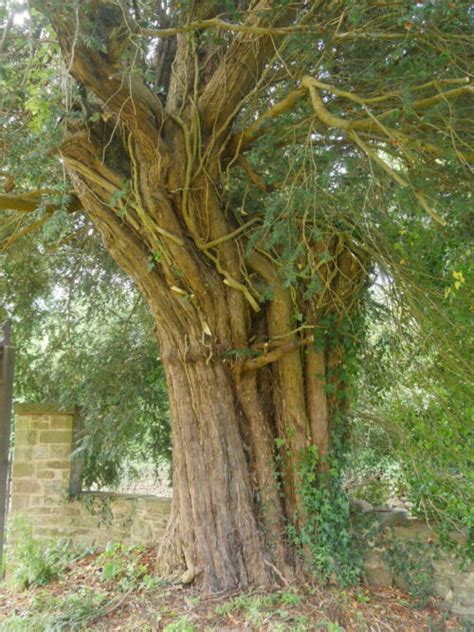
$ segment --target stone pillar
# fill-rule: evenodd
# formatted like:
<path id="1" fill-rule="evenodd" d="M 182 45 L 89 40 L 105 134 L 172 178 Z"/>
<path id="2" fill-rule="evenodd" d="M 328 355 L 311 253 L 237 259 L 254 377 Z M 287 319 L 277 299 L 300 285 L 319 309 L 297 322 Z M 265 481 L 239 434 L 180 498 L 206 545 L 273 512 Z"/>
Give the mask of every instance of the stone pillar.
<path id="1" fill-rule="evenodd" d="M 31 519 L 34 536 L 41 538 L 55 537 L 64 520 L 64 504 L 68 498 L 70 490 L 70 458 L 73 442 L 73 432 L 74 410 L 61 411 L 57 404 L 17 404 L 14 409 L 15 413 L 15 446 L 12 473 L 10 517 L 20 513 Z"/>

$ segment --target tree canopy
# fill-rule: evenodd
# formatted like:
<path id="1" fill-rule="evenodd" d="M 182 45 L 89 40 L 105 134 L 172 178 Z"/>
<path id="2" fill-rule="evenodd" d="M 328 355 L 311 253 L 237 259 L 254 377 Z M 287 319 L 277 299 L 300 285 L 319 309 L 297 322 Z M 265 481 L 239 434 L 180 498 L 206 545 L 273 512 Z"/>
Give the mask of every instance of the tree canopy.
<path id="1" fill-rule="evenodd" d="M 250 570 L 235 552 L 244 543 L 257 560 L 254 519 L 236 526 L 234 517 L 199 530 L 188 511 L 210 465 L 227 472 L 227 454 L 234 454 L 233 471 L 250 471 L 224 483 L 211 479 L 207 509 L 242 503 L 244 519 L 254 513 L 268 537 L 273 563 L 285 574 L 294 557 L 279 546 L 291 527 L 301 548 L 325 529 L 311 522 L 303 483 L 339 478 L 344 455 L 371 435 L 375 463 L 387 452 L 403 463 L 419 511 L 460 528 L 470 517 L 469 445 L 472 438 L 471 367 L 467 358 L 471 338 L 473 101 L 472 38 L 474 15 L 470 2 L 279 1 L 231 2 L 169 1 L 61 2 L 36 0 L 29 12 L 21 1 L 2 5 L 0 141 L 3 150 L 0 239 L 6 305 L 28 341 L 47 330 L 47 349 L 54 349 L 54 330 L 62 333 L 47 374 L 76 387 L 71 393 L 88 401 L 90 415 L 126 420 L 132 409 L 117 413 L 113 396 L 76 376 L 101 375 L 101 345 L 121 364 L 105 368 L 128 381 L 117 402 L 129 401 L 147 425 L 150 411 L 163 421 L 161 369 L 149 348 L 153 324 L 128 282 L 104 252 L 97 235 L 149 304 L 171 393 L 176 501 L 169 534 L 175 537 L 178 514 L 190 529 L 166 560 L 184 559 L 190 576 L 213 588 L 261 581 L 269 564 Z M 218 562 L 205 543 L 213 533 L 226 534 L 230 523 L 236 547 L 220 540 Z M 153 396 L 138 393 L 145 376 L 151 376 Z M 50 316 L 53 304 L 65 311 L 60 322 Z M 107 320 L 107 339 L 97 337 Z M 36 393 L 58 391 L 40 385 Z M 63 359 L 72 349 L 74 361 Z"/>

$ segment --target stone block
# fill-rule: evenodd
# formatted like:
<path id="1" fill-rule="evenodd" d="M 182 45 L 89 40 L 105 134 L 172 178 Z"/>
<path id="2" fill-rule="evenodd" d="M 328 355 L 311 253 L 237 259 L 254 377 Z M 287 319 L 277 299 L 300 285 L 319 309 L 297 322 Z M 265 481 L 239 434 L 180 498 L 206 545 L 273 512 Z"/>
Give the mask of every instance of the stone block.
<path id="1" fill-rule="evenodd" d="M 39 417 L 34 417 L 31 421 L 31 428 L 37 430 L 46 430 L 50 429 L 50 423 L 49 418 L 40 417 L 38 416 Z"/>
<path id="2" fill-rule="evenodd" d="M 34 520 L 34 524 L 35 528 L 40 527 L 55 527 L 59 530 L 68 526 L 69 521 L 68 517 L 63 515 L 59 513 L 52 513 L 48 514 L 39 514 L 35 515 Z"/>
<path id="3" fill-rule="evenodd" d="M 34 465 L 31 463 L 14 462 L 13 467 L 13 478 L 26 478 L 34 476 Z"/>
<path id="4" fill-rule="evenodd" d="M 16 443 L 14 453 L 14 462 L 29 462 L 32 460 L 34 452 L 37 448 L 19 446 Z"/>
<path id="5" fill-rule="evenodd" d="M 439 604 L 441 609 L 449 612 L 452 608 L 453 602 L 453 594 L 452 590 L 449 590 L 446 594 L 443 599 Z"/>
<path id="6" fill-rule="evenodd" d="M 68 458 L 71 452 L 71 447 L 68 443 L 68 445 L 49 445 L 49 457 L 54 458 Z"/>
<path id="7" fill-rule="evenodd" d="M 15 433 L 15 445 L 25 447 L 33 446 L 37 444 L 38 440 L 38 432 L 34 430 L 17 430 Z"/>
<path id="8" fill-rule="evenodd" d="M 462 584 L 466 589 L 471 591 L 473 596 L 473 601 L 474 599 L 474 571 L 469 571 L 471 572 L 464 573 L 460 576 L 460 580 Z"/>
<path id="9" fill-rule="evenodd" d="M 85 516 L 86 515 L 81 515 L 74 518 L 74 522 L 79 527 L 83 529 L 92 529 L 94 530 L 99 529 L 103 530 L 105 534 L 110 534 L 110 526 L 102 524 L 99 518 L 91 515 Z M 110 538 L 110 535 L 107 536 Z"/>
<path id="10" fill-rule="evenodd" d="M 391 572 L 383 566 L 364 566 L 364 573 L 368 584 L 373 586 L 388 587 L 392 586 L 393 582 L 393 578 Z"/>
<path id="11" fill-rule="evenodd" d="M 150 499 L 145 501 L 145 505 L 147 513 L 154 515 L 164 515 L 168 516 L 170 512 L 171 501 L 167 499 L 159 499 Z"/>
<path id="12" fill-rule="evenodd" d="M 66 490 L 64 485 L 62 481 L 52 480 L 46 480 L 44 483 L 44 490 L 46 495 L 55 495 L 55 496 L 64 494 Z"/>
<path id="13" fill-rule="evenodd" d="M 15 415 L 15 426 L 16 432 L 26 432 L 32 429 L 34 421 L 30 415 Z"/>
<path id="14" fill-rule="evenodd" d="M 21 495 L 16 493 L 12 495 L 11 502 L 11 511 L 14 512 L 23 511 L 28 509 L 30 505 L 30 495 Z"/>
<path id="15" fill-rule="evenodd" d="M 34 535 L 39 538 L 46 539 L 57 538 L 62 536 L 58 529 L 49 527 L 38 527 L 34 529 Z"/>
<path id="16" fill-rule="evenodd" d="M 136 521 L 132 526 L 131 533 L 132 537 L 136 538 L 139 541 L 146 541 L 150 539 L 151 535 L 151 530 L 148 524 L 144 521 Z"/>
<path id="17" fill-rule="evenodd" d="M 408 592 L 410 591 L 410 587 L 407 581 L 404 577 L 398 575 L 394 575 L 393 578 L 393 582 L 396 587 L 403 591 Z"/>
<path id="18" fill-rule="evenodd" d="M 19 494 L 37 494 L 42 492 L 41 485 L 38 481 L 26 479 L 27 480 L 12 480 L 12 495 Z"/>
<path id="19" fill-rule="evenodd" d="M 67 430 L 43 430 L 39 432 L 39 440 L 41 444 L 57 444 L 70 445 L 72 440 L 72 435 L 71 431 Z"/>
<path id="20" fill-rule="evenodd" d="M 33 448 L 32 453 L 32 458 L 35 460 L 41 460 L 48 459 L 50 455 L 50 451 L 48 447 L 49 446 L 38 446 Z"/>
<path id="21" fill-rule="evenodd" d="M 378 549 L 371 549 L 364 554 L 364 565 L 371 566 L 379 566 L 384 564 L 383 560 L 383 556 L 384 550 Z"/>
<path id="22" fill-rule="evenodd" d="M 455 583 L 453 587 L 454 601 L 464 606 L 468 607 L 472 606 L 474 609 L 474 594 L 472 590 L 466 587 L 462 583 L 461 585 Z"/>
<path id="23" fill-rule="evenodd" d="M 453 603 L 450 608 L 450 610 L 453 614 L 467 618 L 468 620 L 472 620 L 474 617 L 474 605 L 470 606 L 464 606 L 457 603 Z M 468 628 L 464 628 L 467 630 Z"/>
<path id="24" fill-rule="evenodd" d="M 39 469 L 38 471 L 37 469 L 36 477 L 39 479 L 51 479 L 55 478 L 55 471 L 46 469 Z"/>
<path id="25" fill-rule="evenodd" d="M 33 515 L 48 515 L 55 511 L 54 510 L 54 509 L 50 507 L 40 506 L 35 506 L 31 508 L 30 513 Z"/>
<path id="26" fill-rule="evenodd" d="M 71 517 L 81 516 L 81 511 L 80 507 L 74 506 L 74 504 L 70 505 L 67 505 L 62 508 L 62 514 L 66 516 Z"/>
<path id="27" fill-rule="evenodd" d="M 409 523 L 407 512 L 403 510 L 389 510 L 385 511 L 377 512 L 376 515 L 380 525 L 380 528 L 383 529 L 389 527 L 394 527 L 405 526 Z"/>
<path id="28" fill-rule="evenodd" d="M 452 589 L 451 581 L 447 578 L 441 577 L 435 574 L 433 578 L 433 582 L 432 586 L 434 594 L 442 598 L 442 599 L 446 599 Z"/>
<path id="29" fill-rule="evenodd" d="M 25 431 L 31 429 L 31 417 L 27 415 L 20 415 L 16 414 L 15 417 L 15 427 L 17 432 L 20 431 Z"/>
<path id="30" fill-rule="evenodd" d="M 438 576 L 442 578 L 451 578 L 455 576 L 459 573 L 459 563 L 456 559 L 452 559 L 444 557 L 439 560 L 435 560 L 432 562 L 434 570 L 435 576 Z"/>
<path id="31" fill-rule="evenodd" d="M 68 470 L 69 472 L 70 467 L 70 463 L 68 459 L 58 459 L 56 460 L 50 460 L 45 462 L 44 465 L 46 467 L 53 470 Z"/>
<path id="32" fill-rule="evenodd" d="M 71 431 L 73 426 L 73 420 L 72 416 L 68 415 L 64 416 L 61 416 L 57 416 L 51 417 L 49 422 L 50 424 L 50 428 L 56 430 L 67 430 Z"/>
<path id="33" fill-rule="evenodd" d="M 409 524 L 406 526 L 395 526 L 393 530 L 395 537 L 399 540 L 420 540 L 421 542 L 438 541 L 438 536 L 428 525 L 413 521 L 413 524 Z"/>
<path id="34" fill-rule="evenodd" d="M 30 497 L 30 507 L 31 511 L 36 511 L 37 508 L 48 506 L 44 501 L 44 496 L 33 495 L 31 496 Z"/>
<path id="35" fill-rule="evenodd" d="M 14 405 L 14 410 L 17 416 L 42 417 L 49 417 L 57 415 L 73 415 L 75 411 L 75 408 L 67 409 L 62 408 L 59 403 L 49 402 L 45 403 L 19 403 Z"/>

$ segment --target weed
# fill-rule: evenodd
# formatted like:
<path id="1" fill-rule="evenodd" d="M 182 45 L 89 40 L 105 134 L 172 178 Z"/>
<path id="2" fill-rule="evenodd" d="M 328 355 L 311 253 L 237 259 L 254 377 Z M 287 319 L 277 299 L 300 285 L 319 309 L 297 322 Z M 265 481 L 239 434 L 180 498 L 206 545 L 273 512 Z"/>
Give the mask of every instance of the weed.
<path id="1" fill-rule="evenodd" d="M 140 562 L 139 554 L 143 552 L 143 547 L 139 546 L 128 547 L 122 544 L 118 544 L 108 543 L 107 547 L 97 560 L 97 562 L 101 567 L 101 579 L 106 583 L 113 582 L 121 591 L 125 592 L 133 588 L 141 588 L 147 590 L 153 590 L 160 584 L 160 580 L 151 576 L 148 572 L 148 568 Z"/>
<path id="2" fill-rule="evenodd" d="M 254 617 L 261 608 L 272 606 L 279 601 L 279 595 L 244 595 L 239 595 L 233 599 L 215 608 L 215 613 L 221 616 L 239 610 L 244 610 L 248 613 L 250 617 Z"/>
<path id="3" fill-rule="evenodd" d="M 14 534 L 14 538 L 7 552 L 7 565 L 10 571 L 11 581 L 16 588 L 22 590 L 26 588 L 46 585 L 62 576 L 68 565 L 82 557 L 91 550 L 74 548 L 67 539 L 53 540 L 49 542 L 41 542 L 34 538 L 31 523 L 25 518 L 21 516 L 15 516 L 11 521 L 9 527 L 10 534 Z"/>
<path id="4" fill-rule="evenodd" d="M 201 598 L 197 596 L 195 597 L 191 597 L 189 598 L 189 602 L 194 606 L 196 606 L 200 604 L 201 600 Z"/>
<path id="5" fill-rule="evenodd" d="M 301 597 L 297 594 L 293 592 L 289 591 L 284 591 L 280 596 L 280 601 L 282 604 L 289 605 L 299 605 L 301 602 Z"/>
<path id="6" fill-rule="evenodd" d="M 369 603 L 370 601 L 370 595 L 359 591 L 359 592 L 356 593 L 356 599 L 358 603 Z"/>
<path id="7" fill-rule="evenodd" d="M 295 616 L 290 610 L 283 606 L 297 606 L 301 604 L 302 600 L 301 596 L 291 590 L 287 590 L 280 593 L 261 595 L 240 595 L 216 607 L 214 611 L 218 616 L 224 616 L 232 612 L 243 611 L 243 615 L 253 627 L 258 628 L 263 625 L 264 621 L 267 622 L 272 618 L 278 618 L 281 622 L 273 622 L 268 629 L 276 631 L 295 632 L 302 632 L 308 629 L 309 622 L 306 616 Z"/>
<path id="8" fill-rule="evenodd" d="M 14 615 L 0 622 L 0 632 L 42 632 L 47 629 L 48 618 L 43 615 L 37 614 L 29 615 Z"/>
<path id="9" fill-rule="evenodd" d="M 318 624 L 317 628 L 325 630 L 325 632 L 344 632 L 344 629 L 336 623 L 330 621 L 324 620 Z"/>
<path id="10" fill-rule="evenodd" d="M 103 613 L 107 598 L 106 596 L 90 589 L 82 589 L 76 594 L 70 594 L 58 601 L 56 607 L 57 612 L 52 618 L 50 626 L 52 630 L 65 630 L 70 631 L 81 630 L 85 624 L 92 621 L 97 618 Z"/>
<path id="11" fill-rule="evenodd" d="M 164 632 L 197 632 L 196 626 L 191 622 L 187 616 L 185 616 L 176 621 L 165 626 Z"/>

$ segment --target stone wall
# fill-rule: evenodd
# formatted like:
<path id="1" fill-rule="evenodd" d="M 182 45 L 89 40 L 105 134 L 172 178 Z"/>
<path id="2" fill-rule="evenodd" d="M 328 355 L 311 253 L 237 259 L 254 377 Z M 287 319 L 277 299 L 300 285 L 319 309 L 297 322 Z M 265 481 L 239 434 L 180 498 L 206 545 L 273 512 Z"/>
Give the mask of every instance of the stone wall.
<path id="1" fill-rule="evenodd" d="M 11 496 L 9 520 L 16 515 L 26 516 L 32 524 L 34 538 L 43 539 L 66 537 L 76 542 L 103 547 L 109 541 L 133 544 L 155 544 L 162 537 L 169 513 L 170 499 L 157 497 L 95 492 L 81 492 L 71 496 L 71 485 L 78 474 L 71 468 L 75 415 L 75 410 L 60 411 L 56 405 L 43 404 L 39 405 L 20 404 L 15 407 L 15 446 L 12 471 Z"/>
<path id="2" fill-rule="evenodd" d="M 442 607 L 453 613 L 470 619 L 474 618 L 474 564 L 464 562 L 440 544 L 438 534 L 423 521 L 409 516 L 406 511 L 394 510 L 386 510 L 376 511 L 367 508 L 364 512 L 356 512 L 353 520 L 355 533 L 361 540 L 365 549 L 364 562 L 365 581 L 372 586 L 394 586 L 411 593 L 422 602 L 431 595 L 440 597 Z M 467 534 L 457 533 L 450 534 L 453 545 L 465 545 L 467 541 Z"/>

